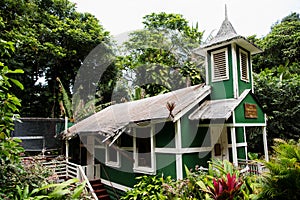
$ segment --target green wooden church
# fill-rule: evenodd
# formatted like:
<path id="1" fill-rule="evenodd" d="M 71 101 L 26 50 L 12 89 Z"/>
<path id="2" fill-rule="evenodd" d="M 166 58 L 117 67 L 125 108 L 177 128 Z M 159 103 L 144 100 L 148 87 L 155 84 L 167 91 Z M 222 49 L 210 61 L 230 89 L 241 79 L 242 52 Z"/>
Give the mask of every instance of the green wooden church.
<path id="1" fill-rule="evenodd" d="M 226 159 L 231 161 L 234 165 L 238 166 L 240 160 L 247 160 L 247 131 L 255 126 L 260 130 L 263 143 L 265 160 L 268 160 L 268 154 L 266 132 L 266 117 L 259 103 L 254 96 L 251 60 L 251 56 L 261 52 L 259 48 L 250 42 L 244 37 L 237 34 L 225 13 L 225 18 L 216 36 L 195 51 L 196 54 L 204 55 L 206 64 L 206 83 L 188 87 L 156 96 L 135 101 L 112 105 L 101 111 L 75 124 L 64 133 L 67 143 L 66 153 L 70 161 L 87 167 L 87 175 L 90 179 L 99 178 L 108 190 L 112 190 L 120 192 L 130 189 L 136 182 L 136 177 L 146 174 L 170 176 L 175 179 L 181 179 L 185 177 L 184 167 L 193 168 L 197 165 L 207 167 L 207 163 L 211 158 Z"/>

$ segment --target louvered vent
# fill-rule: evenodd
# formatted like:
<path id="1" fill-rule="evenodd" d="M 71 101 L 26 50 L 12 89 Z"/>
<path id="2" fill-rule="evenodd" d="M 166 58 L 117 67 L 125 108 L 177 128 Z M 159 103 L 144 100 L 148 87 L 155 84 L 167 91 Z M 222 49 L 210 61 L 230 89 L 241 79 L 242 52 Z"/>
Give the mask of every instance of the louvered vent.
<path id="1" fill-rule="evenodd" d="M 226 59 L 226 52 L 225 50 L 213 54 L 213 79 L 214 81 L 223 80 L 228 78 Z"/>
<path id="2" fill-rule="evenodd" d="M 241 52 L 241 64 L 240 62 L 241 66 L 241 79 L 245 81 L 248 81 L 249 77 L 248 79 L 249 76 L 248 75 L 248 67 L 247 54 L 243 52 Z"/>

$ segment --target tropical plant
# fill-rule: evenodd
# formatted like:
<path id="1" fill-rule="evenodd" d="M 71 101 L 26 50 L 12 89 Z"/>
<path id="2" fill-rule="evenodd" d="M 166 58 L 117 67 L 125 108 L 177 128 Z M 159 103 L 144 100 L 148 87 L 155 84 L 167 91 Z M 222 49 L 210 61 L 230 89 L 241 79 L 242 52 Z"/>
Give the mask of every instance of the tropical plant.
<path id="1" fill-rule="evenodd" d="M 274 155 L 270 157 L 270 162 L 262 161 L 267 169 L 265 173 L 263 173 L 260 184 L 260 190 L 257 196 L 258 199 L 285 200 L 295 200 L 300 198 L 300 140 L 296 141 L 292 140 L 287 141 L 280 139 L 276 139 L 273 147 Z"/>
<path id="2" fill-rule="evenodd" d="M 83 199 L 81 196 L 84 190 L 86 182 L 84 182 L 80 183 L 78 179 L 75 178 L 61 183 L 47 184 L 39 188 L 37 188 L 31 191 L 30 192 L 29 187 L 27 184 L 22 190 L 17 184 L 16 188 L 18 192 L 17 195 L 17 200 L 34 200 L 43 199 L 64 200 L 69 200 L 86 199 L 90 199 L 86 195 Z"/>
<path id="3" fill-rule="evenodd" d="M 222 161 L 213 159 L 209 164 L 208 171 L 205 178 L 201 180 L 197 181 L 197 185 L 199 185 L 202 191 L 206 193 L 205 199 L 224 200 L 235 199 L 250 199 L 253 191 L 251 179 L 248 177 L 241 175 L 238 169 L 233 166 L 233 164 L 226 160 Z"/>
<path id="4" fill-rule="evenodd" d="M 189 170 L 185 165 L 186 177 L 184 179 L 171 182 L 171 183 L 163 185 L 165 190 L 168 197 L 168 199 L 189 200 L 199 199 L 203 199 L 205 198 L 205 194 L 201 189 L 197 182 L 201 180 L 205 180 L 207 178 L 207 174 L 200 169 L 196 166 L 195 171 Z"/>
<path id="5" fill-rule="evenodd" d="M 127 192 L 125 196 L 121 197 L 121 200 L 138 200 L 136 199 L 143 200 L 161 200 L 168 199 L 168 198 L 165 194 L 164 188 L 162 186 L 171 182 L 171 177 L 166 177 L 166 179 L 165 180 L 163 176 L 148 176 L 144 175 L 136 178 L 138 182 L 138 183 L 134 185 L 133 189 L 128 191 Z"/>
<path id="6" fill-rule="evenodd" d="M 212 196 L 214 200 L 219 200 L 224 199 L 229 200 L 238 199 L 236 198 L 240 195 L 241 191 L 240 189 L 243 183 L 240 178 L 238 179 L 237 179 L 235 174 L 231 175 L 230 173 L 227 174 L 227 178 L 224 178 L 224 177 L 216 179 L 215 177 L 213 180 L 213 188 L 212 186 L 208 186 L 207 189 L 204 189 L 202 185 L 203 190 Z"/>

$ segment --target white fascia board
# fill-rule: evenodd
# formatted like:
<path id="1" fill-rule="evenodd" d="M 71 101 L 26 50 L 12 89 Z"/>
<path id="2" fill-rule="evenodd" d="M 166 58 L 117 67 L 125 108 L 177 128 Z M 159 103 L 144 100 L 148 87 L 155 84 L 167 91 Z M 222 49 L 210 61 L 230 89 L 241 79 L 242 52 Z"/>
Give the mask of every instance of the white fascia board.
<path id="1" fill-rule="evenodd" d="M 126 192 L 127 191 L 132 189 L 132 188 L 125 186 L 114 182 L 108 181 L 110 180 L 102 179 L 101 177 L 101 183 L 102 183 L 110 187 L 112 187 Z"/>

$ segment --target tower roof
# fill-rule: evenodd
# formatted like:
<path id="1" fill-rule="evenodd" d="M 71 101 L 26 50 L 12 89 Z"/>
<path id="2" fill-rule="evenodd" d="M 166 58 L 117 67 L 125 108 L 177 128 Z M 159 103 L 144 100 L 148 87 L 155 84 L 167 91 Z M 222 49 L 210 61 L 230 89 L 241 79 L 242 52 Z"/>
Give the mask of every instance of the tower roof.
<path id="1" fill-rule="evenodd" d="M 227 8 L 225 4 L 225 18 L 216 36 L 214 37 L 202 46 L 202 48 L 209 50 L 212 47 L 225 43 L 230 43 L 234 41 L 243 47 L 247 49 L 253 54 L 260 53 L 262 50 L 248 40 L 244 37 L 240 35 L 237 34 L 234 28 L 229 20 L 228 21 Z"/>

